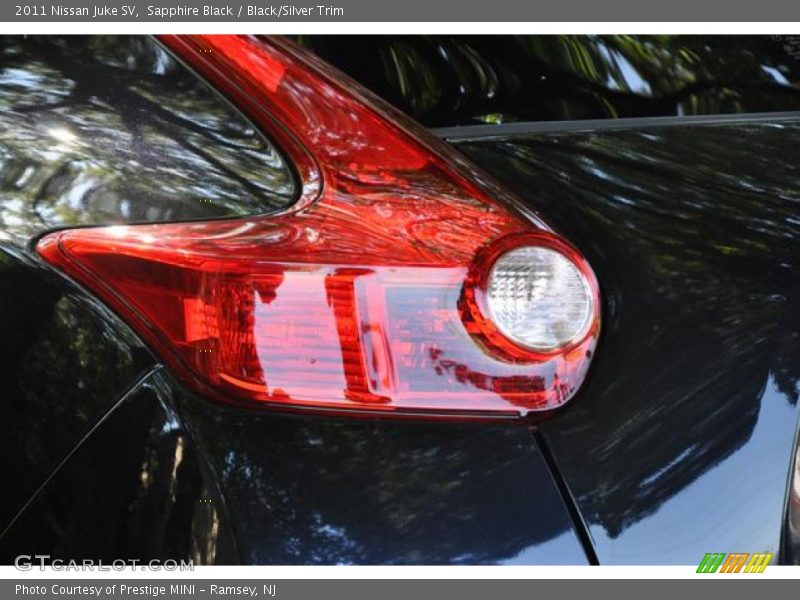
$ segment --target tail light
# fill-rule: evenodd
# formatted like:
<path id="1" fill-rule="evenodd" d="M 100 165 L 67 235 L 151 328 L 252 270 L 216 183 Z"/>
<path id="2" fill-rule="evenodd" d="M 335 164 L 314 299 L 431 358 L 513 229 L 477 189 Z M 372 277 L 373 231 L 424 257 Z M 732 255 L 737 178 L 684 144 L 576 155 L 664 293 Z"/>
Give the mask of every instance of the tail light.
<path id="1" fill-rule="evenodd" d="M 599 331 L 599 292 L 593 272 L 580 254 L 533 215 L 523 215 L 511 199 L 427 133 L 285 41 L 227 36 L 166 37 L 161 41 L 227 95 L 280 145 L 297 168 L 304 192 L 291 211 L 244 219 L 67 230 L 44 236 L 36 247 L 43 258 L 84 284 L 117 310 L 151 345 L 186 385 L 202 395 L 224 401 L 271 407 L 420 414 L 431 416 L 518 416 L 559 407 L 573 396 L 586 374 Z"/>

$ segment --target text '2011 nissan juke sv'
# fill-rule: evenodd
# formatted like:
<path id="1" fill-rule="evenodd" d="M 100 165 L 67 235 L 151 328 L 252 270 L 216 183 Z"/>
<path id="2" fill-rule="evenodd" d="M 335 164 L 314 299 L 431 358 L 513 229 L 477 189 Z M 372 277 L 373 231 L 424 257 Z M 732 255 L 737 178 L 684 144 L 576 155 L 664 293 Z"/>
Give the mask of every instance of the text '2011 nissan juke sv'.
<path id="1" fill-rule="evenodd" d="M 0 370 L 2 376 L 0 558 L 7 565 L 23 554 L 65 559 L 180 559 L 209 564 L 698 564 L 708 552 L 756 552 L 776 563 L 800 562 L 800 475 L 795 475 L 797 401 L 800 390 L 800 40 L 787 36 L 277 36 L 7 36 L 0 38 Z"/>

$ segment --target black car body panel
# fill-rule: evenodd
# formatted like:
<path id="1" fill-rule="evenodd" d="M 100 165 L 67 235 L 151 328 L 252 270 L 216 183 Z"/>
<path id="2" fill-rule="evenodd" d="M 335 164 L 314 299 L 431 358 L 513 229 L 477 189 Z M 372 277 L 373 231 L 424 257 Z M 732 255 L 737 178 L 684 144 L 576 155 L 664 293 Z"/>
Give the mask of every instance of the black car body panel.
<path id="1" fill-rule="evenodd" d="M 107 566 L 120 559 L 136 559 L 146 563 L 150 561 L 194 561 L 198 564 L 239 564 L 236 549 L 225 518 L 224 506 L 192 442 L 186 434 L 170 402 L 171 392 L 155 371 L 133 387 L 95 427 L 33 499 L 0 541 L 0 560 L 8 564 L 19 554 L 48 556 L 50 560 L 74 560 L 78 557 L 100 560 Z"/>
<path id="2" fill-rule="evenodd" d="M 223 493 L 244 563 L 251 564 L 586 564 L 588 560 L 563 499 L 546 462 L 526 426 L 271 415 L 220 407 L 186 394 L 178 400 L 184 419 L 205 455 Z"/>
<path id="3" fill-rule="evenodd" d="M 786 490 L 793 457 L 800 375 L 800 287 L 797 280 L 800 233 L 800 182 L 797 175 L 797 149 L 800 121 L 748 123 L 744 116 L 740 122 L 721 125 L 691 124 L 652 128 L 641 122 L 627 130 L 537 134 L 533 125 L 530 133 L 460 141 L 457 146 L 542 213 L 584 252 L 598 273 L 605 301 L 603 336 L 591 377 L 573 405 L 540 428 L 588 526 L 601 564 L 684 563 L 715 549 L 778 552 Z"/>
<path id="4" fill-rule="evenodd" d="M 37 153 L 49 151 L 50 119 L 86 129 L 77 116 L 91 114 L 97 137 L 110 139 L 102 183 L 83 190 L 86 167 L 96 156 L 59 150 L 59 168 L 32 160 L 21 136 L 0 139 L 8 160 L 0 164 L 0 239 L 16 243 L 0 253 L 0 322 L 5 436 L 4 476 L 14 482 L 0 498 L 0 561 L 35 552 L 74 558 L 192 558 L 201 563 L 331 564 L 610 563 L 697 563 L 706 551 L 778 552 L 795 443 L 800 355 L 797 144 L 800 117 L 739 115 L 713 124 L 682 115 L 796 110 L 798 66 L 781 39 L 744 38 L 683 41 L 634 37 L 633 42 L 584 36 L 543 40 L 483 38 L 301 38 L 301 42 L 428 125 L 462 126 L 439 133 L 545 217 L 585 254 L 599 277 L 605 304 L 603 330 L 594 365 L 581 393 L 565 408 L 539 424 L 450 423 L 275 414 L 215 405 L 184 390 L 119 318 L 81 289 L 42 265 L 30 248 L 35 237 L 59 227 L 212 218 L 266 212 L 288 205 L 296 191 L 278 150 L 258 141 L 274 160 L 265 162 L 268 185 L 284 185 L 276 196 L 251 187 L 244 167 L 202 151 L 205 144 L 237 148 L 260 135 L 203 120 L 210 106 L 205 99 L 181 108 L 179 122 L 152 108 L 152 93 L 174 101 L 181 94 L 159 78 L 166 54 L 150 41 L 81 41 L 85 50 L 60 58 L 43 51 L 26 77 L 58 79 L 72 103 L 46 96 L 19 111 L 20 90 L 0 87 L 0 100 L 12 107 L 0 119 L 21 123 Z M 185 168 L 180 181 L 212 176 L 224 202 L 206 204 L 191 184 L 164 195 L 163 182 L 152 176 L 164 165 L 156 147 L 173 149 Z M 118 176 L 136 156 L 156 160 L 132 192 Z M 704 85 L 672 90 L 677 66 L 703 78 Z M 136 68 L 93 57 L 143 51 Z M 527 120 L 578 116 L 610 120 L 540 124 Z M 16 50 L 3 58 L 2 73 L 21 68 Z M 676 115 L 664 121 L 611 118 Z M 113 94 L 104 78 L 127 81 Z M 139 78 L 154 87 L 140 98 Z M 412 68 L 425 55 L 434 68 Z M 177 148 L 183 132 L 196 144 Z M 137 138 L 137 130 L 150 132 L 152 143 Z M 371 68 L 389 56 L 391 68 Z"/>
<path id="5" fill-rule="evenodd" d="M 106 308 L 58 275 L 13 248 L 0 249 L 0 369 L 0 378 L 3 382 L 0 434 L 2 479 L 7 482 L 0 497 L 0 532 L 6 529 L 25 504 L 68 454 L 129 389 L 156 364 L 156 360 L 132 332 Z"/>
<path id="6" fill-rule="evenodd" d="M 251 411 L 213 405 L 182 390 L 163 370 L 136 385 L 76 449 L 0 539 L 0 561 L 11 562 L 17 553 L 46 554 L 53 558 L 90 557 L 110 562 L 122 556 L 152 559 L 194 560 L 199 564 L 586 564 L 588 560 L 556 483 L 526 426 L 431 423 L 427 424 L 261 414 Z"/>
<path id="7" fill-rule="evenodd" d="M 61 441 L 38 466 L 9 461 L 9 477 L 25 475 L 11 496 L 0 539 L 0 558 L 8 563 L 20 552 L 66 557 L 192 558 L 202 563 L 587 563 L 587 555 L 556 481 L 527 426 L 429 424 L 279 416 L 216 406 L 188 394 L 159 369 L 158 362 L 120 320 L 79 287 L 42 265 L 30 248 L 38 235 L 63 227 L 214 218 L 267 212 L 285 207 L 294 200 L 294 181 L 280 154 L 207 89 L 195 89 L 191 73 L 147 38 L 5 38 L 5 72 L 21 85 L 0 85 L 6 125 L 0 144 L 7 159 L 0 167 L 0 223 L 11 253 L 1 301 L 9 303 L 1 335 L 20 341 L 7 365 L 10 397 L 19 412 L 43 404 L 33 426 Z M 22 451 L 36 452 L 41 441 L 30 436 L 22 416 L 11 413 L 8 458 Z M 89 312 L 49 324 L 53 307 L 64 294 Z M 111 353 L 122 343 L 137 349 L 136 368 Z M 24 287 L 11 275 L 24 268 L 30 282 Z M 74 410 L 81 419 L 74 427 L 62 414 Z M 38 299 L 30 304 L 9 291 L 14 289 Z M 206 203 L 199 190 L 215 190 L 213 203 Z M 56 436 L 58 429 L 70 426 L 70 436 Z M 57 382 L 37 375 L 48 368 Z M 95 395 L 102 399 L 100 406 L 87 406 Z M 36 96 L 28 93 L 31 82 L 37 82 Z M 277 192 L 265 196 L 259 186 Z"/>

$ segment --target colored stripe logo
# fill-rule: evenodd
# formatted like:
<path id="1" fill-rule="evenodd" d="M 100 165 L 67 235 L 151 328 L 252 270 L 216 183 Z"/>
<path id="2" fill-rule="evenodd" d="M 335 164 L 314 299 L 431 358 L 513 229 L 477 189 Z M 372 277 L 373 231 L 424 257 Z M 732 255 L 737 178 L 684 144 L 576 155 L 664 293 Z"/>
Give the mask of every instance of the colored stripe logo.
<path id="1" fill-rule="evenodd" d="M 763 573 L 773 557 L 773 553 L 732 553 L 728 554 L 724 553 L 706 553 L 695 572 L 700 573 Z"/>

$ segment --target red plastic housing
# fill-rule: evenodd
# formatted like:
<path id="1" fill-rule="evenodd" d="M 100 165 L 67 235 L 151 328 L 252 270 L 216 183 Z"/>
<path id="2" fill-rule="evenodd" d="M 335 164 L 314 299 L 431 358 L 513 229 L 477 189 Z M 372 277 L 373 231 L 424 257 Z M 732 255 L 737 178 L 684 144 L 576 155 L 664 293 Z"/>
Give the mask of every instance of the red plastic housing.
<path id="1" fill-rule="evenodd" d="M 303 188 L 295 207 L 278 214 L 209 222 L 84 228 L 53 233 L 39 240 L 38 253 L 99 295 L 141 334 L 186 385 L 201 394 L 223 401 L 273 407 L 452 416 L 519 416 L 562 406 L 576 391 L 586 374 L 599 332 L 599 292 L 593 273 L 577 251 L 550 231 L 540 219 L 513 209 L 514 201 L 435 138 L 312 57 L 282 40 L 237 36 L 163 37 L 165 45 L 224 93 L 281 146 L 297 170 Z M 531 353 L 504 340 L 479 309 L 488 258 L 518 242 L 534 240 L 557 246 L 583 270 L 594 290 L 595 316 L 587 335 L 548 355 Z"/>

